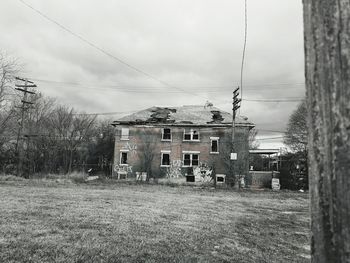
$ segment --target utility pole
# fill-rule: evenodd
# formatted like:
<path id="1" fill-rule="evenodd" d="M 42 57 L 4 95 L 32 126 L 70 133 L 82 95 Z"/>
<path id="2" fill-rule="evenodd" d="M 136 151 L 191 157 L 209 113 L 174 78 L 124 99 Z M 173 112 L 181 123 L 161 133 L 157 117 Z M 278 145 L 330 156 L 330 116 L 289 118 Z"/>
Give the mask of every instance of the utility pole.
<path id="1" fill-rule="evenodd" d="M 305 71 L 307 94 L 308 120 L 308 153 L 311 206 L 311 262 L 323 263 L 334 262 L 350 262 L 350 116 L 349 108 L 350 94 L 350 7 L 349 0 L 304 0 L 304 21 Z"/>
<path id="2" fill-rule="evenodd" d="M 28 106 L 33 104 L 33 103 L 27 100 L 28 96 L 28 94 L 30 94 L 34 95 L 36 93 L 27 89 L 29 88 L 33 88 L 38 87 L 33 83 L 35 82 L 30 81 L 27 79 L 16 77 L 15 79 L 19 81 L 24 82 L 24 84 L 15 84 L 16 88 L 15 89 L 21 92 L 23 92 L 23 97 L 21 101 L 22 105 L 19 107 L 17 107 L 21 109 L 21 118 L 18 131 L 17 138 L 16 148 L 17 160 L 17 176 L 22 176 L 23 172 L 23 145 L 24 143 L 22 134 L 23 130 L 24 122 L 25 115 L 30 106 Z"/>
<path id="3" fill-rule="evenodd" d="M 236 172 L 237 172 L 236 165 L 237 156 L 237 152 L 235 152 L 237 147 L 235 140 L 235 125 L 236 113 L 240 106 L 241 99 L 238 98 L 239 94 L 239 87 L 237 87 L 233 92 L 233 99 L 232 106 L 233 104 L 232 113 L 232 127 L 231 146 L 231 157 L 230 155 L 231 169 L 232 177 L 229 183 L 234 185 L 237 188 L 239 184 L 238 183 Z"/>

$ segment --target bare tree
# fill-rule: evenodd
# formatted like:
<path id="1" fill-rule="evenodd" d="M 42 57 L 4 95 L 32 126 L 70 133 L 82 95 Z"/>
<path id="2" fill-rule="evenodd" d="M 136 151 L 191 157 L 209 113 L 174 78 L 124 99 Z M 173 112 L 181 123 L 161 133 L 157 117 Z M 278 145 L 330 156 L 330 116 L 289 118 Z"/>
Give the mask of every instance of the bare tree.
<path id="1" fill-rule="evenodd" d="M 1 139 L 0 142 L 0 146 L 9 139 L 4 137 L 9 127 L 9 123 L 15 112 L 14 107 L 16 97 L 12 89 L 12 85 L 15 79 L 15 74 L 18 72 L 19 68 L 17 61 L 4 53 L 4 52 L 0 51 L 0 135 Z"/>
<path id="2" fill-rule="evenodd" d="M 146 130 L 148 129 L 143 129 L 141 132 L 141 142 L 140 146 L 138 150 L 138 155 L 140 162 L 140 167 L 143 171 L 147 172 L 147 180 L 148 180 L 154 176 L 152 166 L 153 160 L 155 156 L 156 135 L 150 131 Z"/>
<path id="3" fill-rule="evenodd" d="M 255 149 L 259 148 L 260 144 L 259 143 L 256 139 L 257 133 L 258 135 L 258 130 L 257 130 L 253 128 L 254 129 L 249 130 L 249 138 L 248 136 L 249 149 Z"/>
<path id="4" fill-rule="evenodd" d="M 53 171 L 49 167 L 51 162 L 50 159 L 53 160 L 57 159 L 57 153 L 54 147 L 55 143 L 49 135 L 51 131 L 48 126 L 48 121 L 52 116 L 56 103 L 56 101 L 52 98 L 44 97 L 41 93 L 37 93 L 32 100 L 33 104 L 33 108 L 28 111 L 28 116 L 26 122 L 27 146 L 27 155 L 28 169 L 30 173 L 34 173 L 43 170 L 49 172 Z"/>
<path id="5" fill-rule="evenodd" d="M 304 0 L 304 28 L 305 50 L 305 69 L 307 92 L 308 122 L 309 139 L 308 143 L 311 205 L 312 233 L 311 244 L 312 262 L 324 263 L 329 262 L 350 262 L 350 256 L 350 128 L 350 113 L 349 109 L 350 91 L 350 0 Z"/>
<path id="6" fill-rule="evenodd" d="M 15 76 L 18 72 L 19 68 L 19 66 L 16 59 L 12 58 L 6 54 L 4 52 L 0 51 L 0 104 L 1 106 L 3 102 L 9 94 L 8 94 L 12 87 L 11 85 L 14 81 L 15 80 Z"/>
<path id="7" fill-rule="evenodd" d="M 14 161 L 15 157 L 14 144 L 16 123 L 15 118 L 16 110 L 15 105 L 19 98 L 15 95 L 14 90 L 12 90 L 12 86 L 15 79 L 14 75 L 18 72 L 19 68 L 17 61 L 9 56 L 4 52 L 0 51 L 0 160 L 1 165 L 4 172 L 6 166 Z"/>
<path id="8" fill-rule="evenodd" d="M 307 113 L 306 102 L 302 101 L 297 108 L 292 114 L 289 119 L 289 121 L 287 125 L 287 129 L 284 136 L 284 143 L 290 147 L 294 152 L 305 152 L 306 154 L 307 148 Z"/>
<path id="9" fill-rule="evenodd" d="M 99 169 L 104 172 L 106 176 L 111 175 L 111 167 L 113 159 L 114 149 L 115 132 L 114 127 L 110 124 L 113 122 L 110 118 L 106 120 L 97 120 L 95 127 L 93 132 L 96 139 L 89 142 L 88 149 L 88 157 L 87 161 L 88 165 L 96 165 L 97 163 Z M 96 168 L 96 166 L 93 167 Z"/>

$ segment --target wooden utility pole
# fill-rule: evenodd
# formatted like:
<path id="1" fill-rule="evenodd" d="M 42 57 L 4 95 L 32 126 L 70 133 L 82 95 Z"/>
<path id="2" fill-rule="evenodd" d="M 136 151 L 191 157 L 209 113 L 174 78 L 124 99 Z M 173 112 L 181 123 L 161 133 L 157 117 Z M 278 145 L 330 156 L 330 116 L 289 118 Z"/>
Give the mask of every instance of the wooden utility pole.
<path id="1" fill-rule="evenodd" d="M 22 176 L 23 172 L 23 145 L 24 143 L 22 133 L 23 132 L 24 120 L 26 112 L 29 108 L 29 107 L 25 105 L 30 105 L 34 103 L 27 101 L 28 94 L 35 94 L 35 92 L 27 90 L 29 89 L 27 88 L 32 88 L 37 87 L 33 82 L 26 79 L 21 79 L 23 78 L 16 77 L 16 80 L 24 82 L 24 86 L 23 84 L 16 84 L 16 90 L 23 92 L 22 104 L 19 108 L 21 109 L 21 116 L 17 137 L 16 149 L 17 159 L 17 176 Z"/>
<path id="2" fill-rule="evenodd" d="M 308 119 L 308 126 L 309 138 L 308 145 L 311 206 L 311 225 L 312 233 L 311 246 L 312 262 L 322 263 L 327 262 L 350 262 L 350 4 L 349 0 L 304 0 L 305 70 L 307 91 Z"/>
<path id="3" fill-rule="evenodd" d="M 237 160 L 237 150 L 236 152 L 237 147 L 235 137 L 235 125 L 236 113 L 240 106 L 241 99 L 238 98 L 239 94 L 239 87 L 237 87 L 233 92 L 233 99 L 232 106 L 233 104 L 232 113 L 232 126 L 231 147 L 231 157 L 230 155 L 231 169 L 232 177 L 230 181 L 229 180 L 229 184 L 234 184 L 234 185 L 237 189 L 239 184 L 237 176 L 237 168 L 236 164 Z"/>

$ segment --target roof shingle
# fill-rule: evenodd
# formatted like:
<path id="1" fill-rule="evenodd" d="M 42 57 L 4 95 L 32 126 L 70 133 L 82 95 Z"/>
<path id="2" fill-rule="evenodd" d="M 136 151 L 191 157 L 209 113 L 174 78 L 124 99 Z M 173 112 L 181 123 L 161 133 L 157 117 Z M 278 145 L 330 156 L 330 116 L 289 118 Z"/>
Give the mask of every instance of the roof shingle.
<path id="1" fill-rule="evenodd" d="M 232 124 L 232 114 L 221 110 L 215 107 L 204 107 L 200 105 L 187 105 L 180 107 L 156 107 L 156 106 L 143 110 L 116 120 L 112 125 L 125 124 L 143 124 L 147 123 L 154 124 L 174 124 L 183 125 L 187 124 L 211 126 L 217 126 L 228 125 Z M 249 122 L 247 118 L 240 116 L 236 117 L 236 125 L 249 126 L 254 126 L 254 123 Z"/>

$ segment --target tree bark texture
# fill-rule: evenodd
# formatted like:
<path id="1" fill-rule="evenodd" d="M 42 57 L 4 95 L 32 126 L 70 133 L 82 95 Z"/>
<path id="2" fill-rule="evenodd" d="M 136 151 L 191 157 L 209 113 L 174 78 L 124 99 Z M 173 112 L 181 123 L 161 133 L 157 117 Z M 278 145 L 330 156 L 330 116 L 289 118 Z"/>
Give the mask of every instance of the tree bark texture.
<path id="1" fill-rule="evenodd" d="M 311 201 L 311 222 L 312 235 L 311 244 L 312 262 L 350 262 L 350 70 L 349 66 L 350 60 L 350 0 L 304 0 L 305 73 L 306 77 L 308 113 L 308 136 L 310 189 Z"/>

